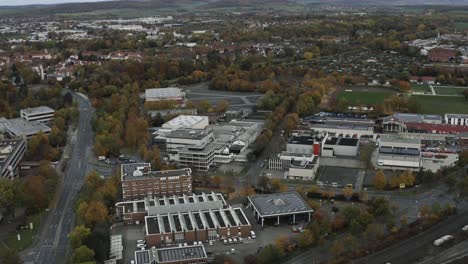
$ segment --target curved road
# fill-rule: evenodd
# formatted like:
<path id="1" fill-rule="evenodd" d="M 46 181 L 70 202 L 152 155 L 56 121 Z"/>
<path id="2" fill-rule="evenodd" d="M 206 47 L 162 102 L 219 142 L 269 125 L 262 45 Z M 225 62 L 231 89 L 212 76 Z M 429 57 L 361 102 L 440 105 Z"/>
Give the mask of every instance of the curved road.
<path id="1" fill-rule="evenodd" d="M 87 97 L 81 94 L 73 93 L 73 98 L 77 101 L 80 114 L 77 129 L 76 138 L 71 138 L 71 152 L 63 178 L 62 184 L 60 187 L 61 191 L 58 202 L 55 207 L 50 209 L 49 213 L 41 228 L 36 239 L 33 247 L 29 248 L 21 253 L 22 260 L 26 263 L 45 263 L 50 264 L 59 263 L 63 263 L 71 253 L 68 252 L 69 246 L 68 234 L 72 228 L 75 215 L 74 208 L 74 204 L 85 177 L 91 169 L 88 165 L 87 157 L 90 157 L 93 138 L 91 123 L 94 111 Z"/>

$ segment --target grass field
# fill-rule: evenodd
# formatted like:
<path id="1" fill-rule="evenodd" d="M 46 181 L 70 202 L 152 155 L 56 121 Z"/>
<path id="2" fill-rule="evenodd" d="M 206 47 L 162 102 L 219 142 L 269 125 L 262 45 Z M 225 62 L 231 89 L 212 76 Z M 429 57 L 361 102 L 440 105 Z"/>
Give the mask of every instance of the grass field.
<path id="1" fill-rule="evenodd" d="M 456 22 L 455 25 L 455 29 L 460 30 L 467 30 L 468 28 L 468 22 Z"/>
<path id="2" fill-rule="evenodd" d="M 464 97 L 446 97 L 417 95 L 413 95 L 421 105 L 421 109 L 422 113 L 431 114 L 457 113 L 468 114 L 468 101 L 465 100 Z"/>
<path id="3" fill-rule="evenodd" d="M 423 84 L 411 84 L 411 90 L 415 92 L 431 92 L 429 85 Z"/>
<path id="4" fill-rule="evenodd" d="M 360 103 L 368 105 L 375 105 L 383 102 L 386 98 L 390 96 L 392 94 L 389 92 L 380 92 L 358 91 L 354 91 L 348 92 L 344 91 L 339 94 L 338 98 L 344 98 L 350 103 Z"/>
<path id="5" fill-rule="evenodd" d="M 444 87 L 434 87 L 436 94 L 445 95 L 462 95 L 464 89 L 460 88 Z"/>
<path id="6" fill-rule="evenodd" d="M 11 233 L 9 237 L 5 241 L 9 248 L 16 249 L 14 250 L 20 251 L 26 248 L 32 244 L 34 236 L 35 236 L 43 218 L 45 212 L 40 212 L 40 213 L 32 215 L 27 218 L 26 224 L 29 225 L 32 221 L 33 225 L 33 230 L 28 229 L 24 229 L 20 230 L 17 232 Z M 17 234 L 20 234 L 21 239 L 19 242 L 17 239 Z"/>

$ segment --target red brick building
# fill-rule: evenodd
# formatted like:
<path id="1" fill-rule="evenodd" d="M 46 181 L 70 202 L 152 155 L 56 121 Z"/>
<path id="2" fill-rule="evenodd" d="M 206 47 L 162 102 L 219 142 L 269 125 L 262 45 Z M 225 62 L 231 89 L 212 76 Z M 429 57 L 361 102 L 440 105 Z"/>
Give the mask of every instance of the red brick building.
<path id="1" fill-rule="evenodd" d="M 428 57 L 429 61 L 434 62 L 455 62 L 457 55 L 457 50 L 453 49 L 441 48 L 436 48 L 429 50 L 428 55 Z"/>

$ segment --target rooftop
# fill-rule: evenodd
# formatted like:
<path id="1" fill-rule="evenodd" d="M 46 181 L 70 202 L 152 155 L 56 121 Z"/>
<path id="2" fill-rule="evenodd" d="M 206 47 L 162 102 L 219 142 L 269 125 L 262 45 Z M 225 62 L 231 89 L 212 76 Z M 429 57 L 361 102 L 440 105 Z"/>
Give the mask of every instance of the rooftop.
<path id="1" fill-rule="evenodd" d="M 208 125 L 208 116 L 187 115 L 180 115 L 176 117 L 163 124 L 162 127 L 167 128 L 190 128 L 197 125 L 202 126 L 205 124 L 205 126 Z"/>
<path id="2" fill-rule="evenodd" d="M 382 135 L 380 140 L 380 144 L 390 143 L 409 144 L 420 144 L 421 142 L 421 140 L 419 139 L 405 138 L 397 136 L 389 135 Z"/>
<path id="3" fill-rule="evenodd" d="M 151 165 L 148 163 L 133 163 L 129 164 L 121 164 L 121 173 L 122 181 L 131 180 L 147 179 L 159 177 L 168 177 L 187 176 L 191 176 L 191 169 L 188 168 L 175 170 L 159 171 L 151 171 Z"/>
<path id="4" fill-rule="evenodd" d="M 291 192 L 277 193 L 251 196 L 247 197 L 261 216 L 270 216 L 283 215 L 302 212 L 313 212 L 313 210 L 296 191 Z"/>
<path id="5" fill-rule="evenodd" d="M 453 118 L 464 119 L 468 119 L 468 114 L 457 114 L 449 113 L 444 115 L 446 116 L 444 117 L 449 118 Z"/>
<path id="6" fill-rule="evenodd" d="M 359 143 L 359 139 L 355 138 L 343 138 L 331 137 L 333 138 L 329 138 L 325 141 L 325 145 L 334 145 L 351 146 L 357 146 Z"/>
<path id="7" fill-rule="evenodd" d="M 14 150 L 16 148 L 20 145 L 23 140 L 24 139 L 18 138 L 20 139 L 12 139 L 4 140 L 0 140 L 0 168 L 3 167 L 4 164 L 10 155 Z"/>
<path id="8" fill-rule="evenodd" d="M 180 88 L 173 87 L 170 87 L 166 88 L 156 88 L 146 89 L 145 92 L 145 98 L 154 98 L 163 99 L 170 98 L 181 97 L 184 95 Z"/>
<path id="9" fill-rule="evenodd" d="M 6 129 L 8 132 L 17 136 L 26 136 L 39 133 L 40 131 L 45 132 L 50 132 L 51 128 L 39 122 L 35 121 L 27 121 L 23 119 L 19 118 L 11 119 L 0 118 L 0 128 Z"/>
<path id="10" fill-rule="evenodd" d="M 388 120 L 396 119 L 400 121 L 405 123 L 409 122 L 414 123 L 423 123 L 427 121 L 433 121 L 442 122 L 442 117 L 439 115 L 426 115 L 411 113 L 395 113 L 391 116 L 385 117 L 383 121 Z"/>
<path id="11" fill-rule="evenodd" d="M 38 107 L 22 109 L 21 111 L 29 115 L 32 114 L 40 114 L 54 112 L 54 109 L 51 108 L 47 106 L 40 106 Z"/>
<path id="12" fill-rule="evenodd" d="M 168 138 L 184 138 L 189 139 L 200 140 L 210 135 L 213 131 L 210 129 L 190 129 L 180 128 L 171 131 L 165 135 Z"/>
<path id="13" fill-rule="evenodd" d="M 171 263 L 179 261 L 184 261 L 200 259 L 206 259 L 207 255 L 203 245 L 195 245 L 193 246 L 178 247 L 168 248 L 161 248 L 155 249 L 156 253 L 156 260 L 157 264 L 169 262 Z"/>

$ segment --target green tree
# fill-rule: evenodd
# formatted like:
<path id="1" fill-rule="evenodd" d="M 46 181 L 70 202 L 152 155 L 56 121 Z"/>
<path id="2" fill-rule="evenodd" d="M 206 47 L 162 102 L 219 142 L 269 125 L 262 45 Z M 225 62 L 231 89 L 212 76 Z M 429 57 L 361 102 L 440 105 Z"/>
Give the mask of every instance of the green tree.
<path id="1" fill-rule="evenodd" d="M 94 251 L 90 249 L 86 246 L 82 245 L 74 250 L 73 256 L 72 260 L 74 264 L 80 264 L 84 262 L 93 262 L 94 264 L 94 255 L 95 255 Z"/>
<path id="2" fill-rule="evenodd" d="M 257 257 L 257 263 L 260 264 L 268 264 L 275 263 L 279 261 L 281 257 L 280 252 L 277 248 L 270 244 L 266 246 L 260 251 L 260 252 Z"/>
<path id="3" fill-rule="evenodd" d="M 84 243 L 85 239 L 89 237 L 91 233 L 91 229 L 86 227 L 83 225 L 78 225 L 80 226 L 76 226 L 73 231 L 69 233 L 70 243 L 73 249 L 80 247 L 83 243 Z"/>
<path id="4" fill-rule="evenodd" d="M 0 212 L 4 214 L 4 216 L 13 213 L 15 208 L 20 205 L 23 195 L 20 187 L 20 183 L 17 179 L 13 180 L 6 179 L 5 177 L 0 180 Z"/>
<path id="5" fill-rule="evenodd" d="M 23 263 L 20 258 L 17 251 L 16 251 L 12 249 L 5 248 L 0 251 L 0 263 L 5 264 L 19 264 Z"/>

